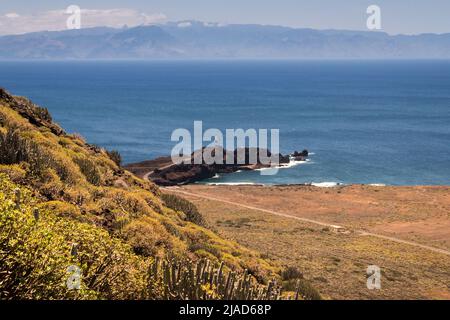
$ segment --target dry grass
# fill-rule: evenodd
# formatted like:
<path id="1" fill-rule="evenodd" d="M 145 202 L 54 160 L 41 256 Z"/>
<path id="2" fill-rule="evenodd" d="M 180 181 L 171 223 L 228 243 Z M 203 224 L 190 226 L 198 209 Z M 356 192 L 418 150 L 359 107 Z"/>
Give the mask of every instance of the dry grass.
<path id="1" fill-rule="evenodd" d="M 339 234 L 321 226 L 216 201 L 183 195 L 196 204 L 208 223 L 224 236 L 261 253 L 269 259 L 299 268 L 312 283 L 325 297 L 336 299 L 450 299 L 450 256 L 404 244 L 362 235 L 358 233 Z M 446 227 L 448 222 L 448 188 L 381 188 L 358 186 L 335 189 L 326 189 L 295 187 L 233 187 L 187 186 L 182 189 L 211 196 L 261 208 L 276 210 L 296 216 L 306 217 L 359 229 L 364 229 L 419 242 L 428 245 L 439 245 L 444 248 L 448 248 L 450 229 Z M 366 288 L 366 270 L 369 265 L 379 265 L 382 270 L 382 290 L 371 291 Z M 399 222 L 422 226 L 405 234 L 394 228 Z M 437 219 L 442 223 L 437 225 L 430 223 Z"/>

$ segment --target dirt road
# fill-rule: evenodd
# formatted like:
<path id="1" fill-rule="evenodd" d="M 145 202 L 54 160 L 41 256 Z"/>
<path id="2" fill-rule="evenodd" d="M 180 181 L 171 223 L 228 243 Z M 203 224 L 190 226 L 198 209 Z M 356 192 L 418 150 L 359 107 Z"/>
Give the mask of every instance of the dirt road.
<path id="1" fill-rule="evenodd" d="M 304 218 L 276 211 L 248 205 L 238 202 L 219 198 L 204 194 L 189 192 L 176 187 L 161 188 L 167 191 L 201 198 L 212 201 L 217 201 L 231 205 L 259 211 L 282 217 L 298 220 L 304 222 L 310 223 L 333 229 L 339 232 L 353 232 L 362 236 L 368 236 L 404 244 L 442 254 L 449 255 L 450 257 L 450 251 L 443 249 L 425 245 L 410 241 L 405 240 L 398 238 L 365 231 L 363 230 L 353 230 L 349 227 L 337 225 L 323 221 L 313 220 L 315 219 Z"/>

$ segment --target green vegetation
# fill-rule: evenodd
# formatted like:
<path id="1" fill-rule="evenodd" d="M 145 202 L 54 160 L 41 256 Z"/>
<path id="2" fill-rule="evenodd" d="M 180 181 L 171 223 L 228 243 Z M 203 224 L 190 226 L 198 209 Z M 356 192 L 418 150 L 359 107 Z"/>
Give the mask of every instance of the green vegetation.
<path id="1" fill-rule="evenodd" d="M 187 263 L 179 265 L 175 262 L 162 261 L 160 264 L 157 259 L 150 269 L 151 283 L 156 283 L 157 287 L 163 285 L 163 295 L 165 299 L 188 300 L 210 300 L 214 299 L 237 300 L 275 300 L 281 298 L 281 289 L 271 282 L 265 287 L 254 282 L 246 269 L 243 273 L 237 274 L 230 271 L 226 274 L 224 272 L 224 265 L 222 262 L 218 268 L 214 268 L 209 260 L 199 260 L 195 266 L 191 263 Z"/>
<path id="2" fill-rule="evenodd" d="M 176 195 L 170 194 L 162 194 L 162 199 L 167 207 L 176 211 L 183 212 L 186 216 L 185 220 L 196 224 L 202 226 L 206 226 L 206 223 L 203 217 L 200 213 L 195 205 L 189 201 Z"/>
<path id="3" fill-rule="evenodd" d="M 110 158 L 117 166 L 121 166 L 122 164 L 122 157 L 120 153 L 116 150 L 110 150 L 112 151 L 107 151 L 107 153 Z"/>
<path id="4" fill-rule="evenodd" d="M 111 238 L 106 231 L 92 225 L 56 216 L 50 211 L 39 207 L 39 202 L 31 196 L 31 192 L 12 183 L 4 174 L 0 174 L 0 299 L 90 299 L 94 298 L 115 299 L 134 299 L 145 298 L 149 293 L 145 291 L 147 262 L 134 255 L 130 246 L 117 239 Z M 69 290 L 66 284 L 70 275 L 66 272 L 70 266 L 79 266 L 83 271 L 80 290 Z M 77 246 L 77 256 L 72 254 L 74 244 Z"/>
<path id="5" fill-rule="evenodd" d="M 289 291 L 296 291 L 296 300 L 300 297 L 306 300 L 321 300 L 321 297 L 319 293 L 309 282 L 305 280 L 302 273 L 295 267 L 288 267 L 281 272 L 282 281 L 282 286 L 284 290 Z"/>
<path id="6" fill-rule="evenodd" d="M 261 258 L 259 254 L 222 238 L 207 228 L 203 218 L 193 204 L 180 198 L 162 196 L 155 184 L 140 179 L 120 168 L 121 155 L 86 143 L 80 135 L 69 135 L 53 122 L 46 109 L 38 107 L 26 99 L 11 96 L 0 88 L 0 299 L 178 299 L 183 297 L 216 299 L 225 298 L 259 298 L 276 296 L 273 290 L 280 290 L 270 281 L 279 279 L 280 266 Z M 82 282 L 80 290 L 68 290 L 67 283 L 72 265 L 80 268 Z M 167 275 L 169 269 L 176 269 L 176 277 Z M 225 274 L 236 281 L 227 285 Z M 195 288 L 195 293 L 185 288 Z"/>

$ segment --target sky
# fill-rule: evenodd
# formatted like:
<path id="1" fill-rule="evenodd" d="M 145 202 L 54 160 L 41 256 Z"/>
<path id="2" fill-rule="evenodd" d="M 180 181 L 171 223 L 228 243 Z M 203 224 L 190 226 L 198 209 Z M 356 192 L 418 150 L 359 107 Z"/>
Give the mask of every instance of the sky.
<path id="1" fill-rule="evenodd" d="M 131 26 L 143 24 L 162 23 L 169 21 L 196 20 L 207 22 L 216 22 L 225 24 L 244 23 L 279 25 L 303 28 L 328 29 L 366 30 L 367 10 L 368 5 L 377 5 L 381 8 L 382 31 L 392 34 L 450 33 L 450 0 L 292 0 L 126 0 L 41 0 L 37 1 L 23 0 L 0 0 L 0 35 L 22 33 L 46 30 L 61 30 L 65 28 L 67 16 L 65 9 L 70 5 L 78 5 L 82 10 L 82 27 L 103 26 L 119 27 L 125 25 Z"/>

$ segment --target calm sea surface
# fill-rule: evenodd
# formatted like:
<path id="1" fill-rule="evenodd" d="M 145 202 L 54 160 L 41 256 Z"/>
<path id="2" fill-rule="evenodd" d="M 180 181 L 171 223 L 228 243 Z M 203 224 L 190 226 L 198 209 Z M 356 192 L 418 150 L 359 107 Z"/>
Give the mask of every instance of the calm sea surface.
<path id="1" fill-rule="evenodd" d="M 279 128 L 281 151 L 285 153 L 306 148 L 313 153 L 310 162 L 281 170 L 274 176 L 261 176 L 259 172 L 244 172 L 228 175 L 209 181 L 216 183 L 239 183 L 246 182 L 271 184 L 325 182 L 403 185 L 450 185 L 450 61 L 373 62 L 351 61 L 344 62 L 328 61 L 216 61 L 202 62 L 172 61 L 150 62 L 0 62 L 0 85 L 14 94 L 30 97 L 37 104 L 47 107 L 55 118 L 67 131 L 81 133 L 89 142 L 120 151 L 127 163 L 169 154 L 174 144 L 169 138 L 176 127 L 192 129 L 194 120 L 202 120 L 205 128 L 256 128 Z"/>

